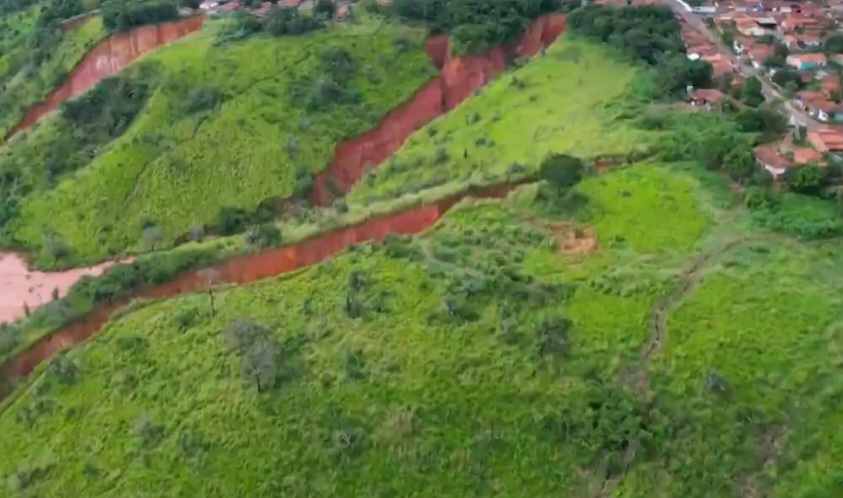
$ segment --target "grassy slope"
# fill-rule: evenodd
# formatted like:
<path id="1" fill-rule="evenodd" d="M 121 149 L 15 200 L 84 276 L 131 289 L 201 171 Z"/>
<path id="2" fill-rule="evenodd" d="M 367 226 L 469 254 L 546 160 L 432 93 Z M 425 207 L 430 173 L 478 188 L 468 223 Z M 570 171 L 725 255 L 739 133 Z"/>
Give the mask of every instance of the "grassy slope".
<path id="1" fill-rule="evenodd" d="M 74 386 L 36 388 L 29 391 L 79 409 L 68 424 L 61 408 L 37 415 L 31 428 L 18 427 L 15 415 L 34 403 L 28 394 L 3 415 L 0 438 L 6 450 L 0 472 L 52 462 L 57 467 L 31 488 L 48 497 L 59 489 L 98 496 L 108 490 L 156 491 L 162 484 L 151 476 L 166 469 L 168 492 L 217 496 L 284 489 L 287 495 L 361 494 L 374 497 L 389 487 L 402 494 L 415 490 L 425 496 L 462 495 L 493 484 L 503 496 L 547 496 L 581 486 L 574 473 L 584 455 L 549 440 L 538 421 L 573 403 L 585 382 L 577 373 L 593 366 L 578 353 L 572 358 L 536 358 L 535 318 L 568 314 L 576 323 L 572 351 L 598 350 L 604 340 L 631 352 L 644 335 L 638 329 L 646 314 L 650 296 L 605 296 L 601 303 L 626 312 L 590 318 L 595 294 L 582 284 L 568 303 L 562 296 L 519 302 L 500 285 L 493 285 L 473 301 L 462 302 L 454 288 L 509 266 L 525 273 L 553 275 L 544 282 L 572 282 L 568 275 L 543 271 L 548 264 L 564 268 L 541 229 L 520 225 L 518 208 L 498 203 L 485 203 L 458 210 L 413 245 L 418 255 L 413 262 L 391 259 L 383 249 L 360 249 L 298 275 L 225 291 L 219 295 L 220 312 L 214 320 L 207 316 L 207 297 L 197 295 L 150 305 L 109 326 L 108 331 L 70 355 L 84 373 Z M 237 377 L 236 362 L 219 336 L 219 329 L 235 317 L 249 317 L 269 326 L 285 344 L 289 378 L 276 393 L 260 397 Z M 649 167 L 643 175 L 631 170 L 619 173 L 619 182 L 596 179 L 585 188 L 598 191 L 605 213 L 618 207 L 612 194 L 620 184 L 645 197 L 661 181 L 684 185 Z M 682 240 L 685 252 L 707 223 L 685 191 L 676 202 L 660 203 L 662 219 L 697 227 L 696 235 L 684 228 Z M 350 271 L 362 272 L 367 283 L 362 293 L 368 312 L 363 319 L 350 320 L 342 310 Z M 164 438 L 143 449 L 138 446 L 132 427 L 141 412 L 166 425 Z M 457 325 L 442 317 L 442 300 L 451 295 L 480 314 L 478 321 Z M 197 459 L 179 457 L 179 433 L 200 438 L 211 446 Z M 517 325 L 513 345 L 506 345 L 498 329 L 503 309 L 512 310 Z M 341 430 L 361 431 L 366 437 L 358 455 L 336 442 Z M 366 379 L 350 378 L 349 354 L 363 356 Z M 123 470 L 111 480 L 86 478 L 82 468 L 88 460 L 105 474 Z M 647 246 L 657 252 L 678 241 L 671 235 Z M 194 315 L 188 330 L 178 331 L 178 314 Z M 623 209 L 630 219 L 653 210 L 648 202 L 638 210 Z M 592 355 L 600 371 L 609 363 L 605 355 Z M 38 440 L 53 441 L 50 451 L 34 446 Z M 385 304 L 386 312 L 372 312 L 376 302 Z M 311 315 L 302 312 L 304 300 L 310 300 Z M 139 387 L 122 391 L 134 378 Z M 144 343 L 142 348 L 127 345 L 132 341 Z M 229 472 L 236 460 L 237 478 Z M 19 434 L 7 441 L 2 434 Z"/>
<path id="2" fill-rule="evenodd" d="M 567 152 L 587 157 L 625 153 L 647 145 L 643 134 L 613 120 L 617 114 L 615 106 L 608 105 L 630 89 L 637 71 L 633 67 L 607 56 L 607 49 L 565 36 L 554 43 L 546 53 L 518 69 L 508 72 L 481 90 L 479 94 L 415 133 L 394 157 L 375 171 L 350 194 L 349 202 L 365 204 L 375 199 L 394 197 L 454 181 L 464 182 L 486 177 L 503 177 L 512 172 L 511 164 L 520 163 L 531 172 L 548 152 Z"/>
<path id="3" fill-rule="evenodd" d="M 143 221 L 153 220 L 170 236 L 180 235 L 193 225 L 211 221 L 221 206 L 255 207 L 261 199 L 292 194 L 296 167 L 316 172 L 329 162 L 335 143 L 372 127 L 389 110 L 407 99 L 434 71 L 421 48 L 422 30 L 366 21 L 356 25 L 344 25 L 303 37 L 257 38 L 244 42 L 213 47 L 214 27 L 144 58 L 162 63 L 165 71 L 146 109 L 126 134 L 106 148 L 91 164 L 52 190 L 35 192 L 22 202 L 20 216 L 9 225 L 15 237 L 26 245 L 38 248 L 44 223 L 64 235 L 71 247 L 84 259 L 101 258 L 111 252 L 138 246 Z M 335 106 L 321 112 L 307 113 L 292 105 L 286 86 L 295 78 L 317 73 L 323 49 L 342 45 L 353 55 L 356 68 L 354 83 L 363 97 L 359 105 Z M 219 109 L 185 115 L 180 110 L 190 86 L 198 82 L 217 88 L 226 98 Z M 417 42 L 408 50 L 398 51 L 393 42 L 399 37 Z M 297 140 L 301 150 L 291 159 L 287 146 L 288 140 Z"/>
<path id="4" fill-rule="evenodd" d="M 131 491 L 156 496 L 226 496 L 282 492 L 287 496 L 385 495 L 446 496 L 556 496 L 597 491 L 607 463 L 623 458 L 616 439 L 631 430 L 639 447 L 624 479 L 609 482 L 625 496 L 733 496 L 734 489 L 772 489 L 776 498 L 832 489 L 841 445 L 836 438 L 843 386 L 831 372 L 839 368 L 840 342 L 840 284 L 831 276 L 842 263 L 829 248 L 751 230 L 742 211 L 724 207 L 700 189 L 698 180 L 676 167 L 636 165 L 586 180 L 579 189 L 592 199 L 586 220 L 599 238 L 599 251 L 586 256 L 557 254 L 538 225 L 534 186 L 525 187 L 507 201 L 464 205 L 415 241 L 361 248 L 295 275 L 218 292 L 219 314 L 209 317 L 207 296 L 193 295 L 147 305 L 108 325 L 104 334 L 67 355 L 80 369 L 77 382 L 63 386 L 54 374 L 45 374 L 0 417 L 0 475 L 49 467 L 25 491 L 47 498 L 75 492 L 93 497 Z M 648 390 L 654 396 L 645 439 L 633 417 L 644 406 L 635 380 L 642 370 L 640 350 L 648 338 L 648 316 L 659 297 L 670 293 L 687 263 L 737 237 L 765 241 L 738 246 L 703 267 L 704 278 L 675 304 L 669 313 L 667 346 L 650 360 Z M 284 380 L 273 392 L 261 394 L 238 376 L 237 358 L 220 334 L 232 319 L 245 317 L 266 325 L 283 347 Z M 574 321 L 561 352 L 541 355 L 537 321 L 561 315 Z M 363 276 L 364 287 L 355 294 L 366 310 L 362 318 L 348 319 L 344 305 L 353 271 Z M 442 304 L 449 299 L 477 314 L 476 321 L 451 321 Z M 705 372 L 713 370 L 723 378 L 728 390 L 720 396 L 705 388 Z M 765 434 L 775 434 L 783 427 L 771 460 L 759 459 Z M 502 269 L 539 279 L 525 286 L 500 278 Z M 142 419 L 161 429 L 143 437 Z"/>
<path id="5" fill-rule="evenodd" d="M 43 99 L 51 89 L 61 82 L 76 63 L 81 60 L 87 50 L 105 35 L 101 19 L 94 17 L 65 34 L 60 43 L 51 53 L 50 57 L 39 66 L 36 71 L 31 72 L 25 67 L 14 74 L 8 76 L 7 84 L 0 97 L 0 101 L 10 106 L 0 116 L 0 136 L 5 135 L 23 116 L 29 106 Z M 6 74 L 15 58 L 25 59 L 27 50 L 27 38 L 37 16 L 37 8 L 13 21 L 17 25 L 20 34 L 16 37 L 3 37 L 3 56 L 0 56 L 0 74 Z"/>

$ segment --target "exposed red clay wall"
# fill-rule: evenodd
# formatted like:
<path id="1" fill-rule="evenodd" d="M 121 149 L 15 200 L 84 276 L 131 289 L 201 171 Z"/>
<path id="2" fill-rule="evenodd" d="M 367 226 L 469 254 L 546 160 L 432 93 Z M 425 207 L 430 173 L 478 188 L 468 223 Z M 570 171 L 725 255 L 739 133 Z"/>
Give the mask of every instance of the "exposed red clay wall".
<path id="1" fill-rule="evenodd" d="M 290 246 L 275 248 L 254 254 L 235 256 L 214 267 L 219 273 L 219 283 L 231 283 L 242 284 L 292 271 L 321 262 L 353 244 L 369 241 L 381 241 L 388 233 L 410 234 L 419 232 L 429 227 L 457 202 L 467 196 L 482 198 L 493 198 L 505 196 L 517 185 L 511 184 L 502 184 L 490 187 L 471 191 L 431 204 L 415 207 L 399 212 L 372 218 L 354 226 L 345 227 L 319 235 Z M 25 377 L 40 363 L 53 355 L 56 351 L 67 348 L 92 336 L 108 319 L 112 313 L 129 302 L 129 297 L 97 308 L 80 319 L 57 330 L 44 337 L 26 351 L 7 361 L 2 367 L 2 375 L 8 377 Z M 168 297 L 187 292 L 204 289 L 207 285 L 197 272 L 189 272 L 176 277 L 170 281 L 157 286 L 140 289 L 131 297 Z"/>
<path id="2" fill-rule="evenodd" d="M 425 41 L 425 51 L 435 66 L 440 69 L 440 74 L 423 85 L 409 101 L 387 114 L 376 127 L 357 136 L 340 142 L 335 148 L 332 162 L 316 176 L 310 198 L 311 203 L 322 205 L 330 203 L 332 196 L 328 184 L 329 178 L 337 189 L 345 194 L 361 179 L 366 169 L 378 166 L 399 149 L 412 133 L 433 119 L 452 109 L 506 68 L 506 55 L 533 55 L 539 52 L 543 46 L 554 41 L 565 28 L 565 16 L 553 14 L 531 21 L 520 41 L 512 47 L 494 47 L 488 54 L 467 56 L 451 56 L 447 36 L 434 34 Z"/>
<path id="3" fill-rule="evenodd" d="M 326 186 L 329 177 L 345 193 L 361 177 L 366 167 L 379 165 L 398 149 L 415 130 L 458 104 L 505 67 L 505 56 L 508 51 L 517 55 L 529 55 L 539 52 L 543 43 L 551 43 L 564 29 L 564 16 L 550 15 L 532 22 L 519 42 L 509 49 L 497 48 L 485 56 L 451 57 L 442 37 L 432 37 L 425 46 L 435 65 L 441 62 L 442 73 L 427 82 L 410 101 L 389 113 L 377 127 L 337 145 L 333 161 L 316 179 L 312 200 L 322 205 L 331 199 Z M 478 197 L 501 197 L 515 186 L 506 184 L 469 192 L 431 204 L 373 218 L 354 226 L 341 228 L 286 247 L 276 248 L 250 255 L 235 256 L 218 265 L 221 283 L 245 283 L 291 271 L 320 262 L 353 244 L 371 240 L 381 240 L 389 233 L 415 234 L 430 226 L 460 199 L 467 195 Z M 85 340 L 97 331 L 113 312 L 129 302 L 127 298 L 111 304 L 100 306 L 79 320 L 61 328 L 42 338 L 28 350 L 7 361 L 0 370 L 6 377 L 22 377 L 55 352 Z M 166 297 L 203 288 L 205 284 L 196 272 L 191 272 L 154 287 L 139 290 L 131 297 Z"/>
<path id="4" fill-rule="evenodd" d="M 160 46 L 178 39 L 198 30 L 207 17 L 203 14 L 160 24 L 141 26 L 122 33 L 112 35 L 100 41 L 86 53 L 82 60 L 72 69 L 68 77 L 41 102 L 30 107 L 23 118 L 5 135 L 5 141 L 29 127 L 44 115 L 57 108 L 59 104 L 80 94 L 91 88 L 101 80 L 114 74 L 136 60 L 142 55 Z"/>

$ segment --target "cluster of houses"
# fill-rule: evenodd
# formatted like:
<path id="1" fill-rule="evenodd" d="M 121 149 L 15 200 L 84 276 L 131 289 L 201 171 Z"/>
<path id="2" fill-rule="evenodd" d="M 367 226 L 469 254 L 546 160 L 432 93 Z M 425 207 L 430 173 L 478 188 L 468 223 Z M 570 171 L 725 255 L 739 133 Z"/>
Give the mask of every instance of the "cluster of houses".
<path id="1" fill-rule="evenodd" d="M 742 80 L 737 63 L 750 65 L 771 84 L 775 86 L 772 77 L 777 70 L 788 69 L 799 74 L 799 86 L 805 90 L 792 92 L 780 87 L 782 93 L 793 97 L 792 106 L 804 111 L 812 121 L 798 141 L 788 137 L 776 143 L 755 148 L 756 160 L 776 178 L 793 165 L 812 163 L 824 164 L 827 154 L 843 154 L 843 106 L 840 84 L 843 67 L 843 54 L 829 54 L 824 51 L 824 43 L 828 36 L 840 29 L 840 21 L 843 17 L 843 0 L 829 0 L 819 3 L 774 0 L 760 1 L 737 0 L 726 2 L 703 1 L 689 10 L 706 18 L 706 23 L 721 33 L 727 32 L 723 39 L 731 42 L 732 53 L 725 52 L 723 45 L 712 40 L 710 35 L 683 23 L 682 34 L 689 58 L 707 60 L 712 66 L 715 78 L 733 74 L 732 85 L 739 85 Z M 689 93 L 690 105 L 710 109 L 729 96 L 715 89 L 697 89 Z M 777 45 L 787 47 L 787 55 L 782 59 L 782 50 L 776 50 Z M 777 64 L 769 64 L 768 59 L 779 57 Z"/>

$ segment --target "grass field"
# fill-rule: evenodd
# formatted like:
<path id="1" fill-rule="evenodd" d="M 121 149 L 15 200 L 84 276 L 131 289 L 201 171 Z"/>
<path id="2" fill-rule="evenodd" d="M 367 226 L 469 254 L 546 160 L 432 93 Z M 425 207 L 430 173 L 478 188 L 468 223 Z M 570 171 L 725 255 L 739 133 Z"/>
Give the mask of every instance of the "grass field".
<path id="1" fill-rule="evenodd" d="M 8 25 L 15 26 L 4 35 L 0 35 L 0 81 L 4 82 L 3 90 L 0 94 L 0 136 L 4 136 L 23 116 L 28 108 L 41 100 L 57 85 L 62 82 L 73 67 L 84 55 L 86 51 L 105 35 L 101 19 L 94 17 L 64 34 L 56 46 L 49 51 L 49 57 L 34 66 L 30 60 L 31 52 L 28 39 L 31 35 L 38 12 L 38 8 L 16 14 L 5 20 Z"/>
<path id="2" fill-rule="evenodd" d="M 364 245 L 308 270 L 246 286 L 217 289 L 212 317 L 208 295 L 198 294 L 141 305 L 111 323 L 93 340 L 52 362 L 0 416 L 0 475 L 7 476 L 10 496 L 111 496 L 129 491 L 150 496 L 220 496 L 282 493 L 286 496 L 591 496 L 601 488 L 630 498 L 660 496 L 726 497 L 753 492 L 773 497 L 835 496 L 841 448 L 836 432 L 843 402 L 837 371 L 841 365 L 840 258 L 830 242 L 809 243 L 757 229 L 724 189 L 713 193 L 704 174 L 690 174 L 684 166 L 637 164 L 588 178 L 575 189 L 589 200 L 573 219 L 554 216 L 535 185 L 524 186 L 506 200 L 464 203 L 419 237 L 394 237 L 381 246 Z M 598 241 L 592 252 L 566 253 L 556 249 L 561 227 L 584 230 Z M 661 346 L 653 349 L 652 313 L 660 308 L 667 312 Z"/>
<path id="3" fill-rule="evenodd" d="M 51 188 L 35 190 L 20 200 L 18 212 L 7 226 L 13 242 L 35 250 L 43 247 L 45 225 L 64 239 L 76 261 L 101 258 L 127 250 L 141 250 L 142 228 L 154 224 L 164 232 L 166 242 L 195 226 L 213 221 L 221 207 L 232 206 L 254 209 L 261 200 L 292 195 L 303 178 L 327 165 L 336 142 L 374 126 L 388 111 L 407 99 L 434 71 L 422 49 L 423 30 L 364 19 L 358 23 L 341 25 L 301 37 L 257 38 L 215 46 L 217 24 L 143 58 L 141 62 L 159 67 L 148 103 L 123 136 L 95 150 L 94 160 Z M 341 97 L 350 99 L 347 103 L 319 103 L 318 98 L 334 96 L 329 80 L 339 80 Z M 347 94 L 356 91 L 357 100 Z"/>
<path id="4" fill-rule="evenodd" d="M 508 175 L 534 171 L 548 152 L 564 152 L 585 157 L 625 154 L 644 149 L 649 142 L 645 134 L 631 127 L 629 123 L 617 121 L 621 106 L 616 105 L 631 90 L 637 69 L 610 56 L 608 49 L 564 35 L 542 55 L 502 75 L 454 110 L 435 120 L 414 134 L 400 150 L 356 187 L 349 196 L 349 202 L 364 204 L 376 199 L 395 197 L 451 182 L 469 182 L 484 178 L 504 178 Z"/>

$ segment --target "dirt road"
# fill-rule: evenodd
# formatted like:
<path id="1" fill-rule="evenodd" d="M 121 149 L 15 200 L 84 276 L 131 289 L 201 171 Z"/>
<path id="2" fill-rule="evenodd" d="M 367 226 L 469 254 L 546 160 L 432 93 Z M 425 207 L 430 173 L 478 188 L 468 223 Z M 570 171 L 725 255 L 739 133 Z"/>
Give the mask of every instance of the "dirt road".
<path id="1" fill-rule="evenodd" d="M 805 126 L 810 130 L 817 128 L 821 125 L 812 119 L 802 110 L 797 107 L 794 103 L 775 88 L 761 73 L 751 66 L 743 64 L 739 57 L 728 47 L 724 44 L 716 32 L 712 31 L 703 21 L 702 17 L 688 11 L 676 0 L 663 0 L 664 4 L 668 6 L 676 14 L 682 17 L 688 25 L 706 36 L 717 45 L 721 52 L 728 57 L 733 64 L 744 77 L 755 76 L 762 83 L 762 92 L 767 100 L 779 99 L 783 102 L 783 106 L 788 114 L 792 124 Z"/>

